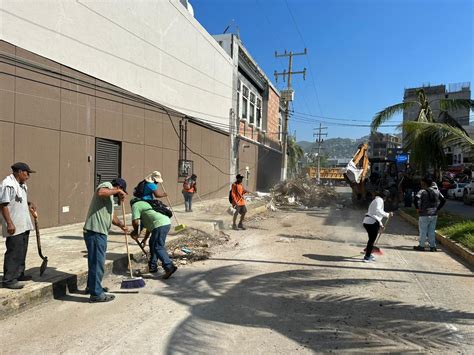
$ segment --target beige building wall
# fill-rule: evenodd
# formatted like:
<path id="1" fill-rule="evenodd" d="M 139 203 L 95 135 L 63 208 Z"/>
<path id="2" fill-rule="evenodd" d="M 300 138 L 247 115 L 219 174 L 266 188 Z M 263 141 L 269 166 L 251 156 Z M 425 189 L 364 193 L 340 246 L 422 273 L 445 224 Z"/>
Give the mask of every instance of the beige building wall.
<path id="1" fill-rule="evenodd" d="M 16 161 L 24 161 L 37 171 L 28 182 L 30 200 L 38 205 L 42 227 L 54 226 L 84 221 L 95 186 L 95 143 L 97 137 L 121 142 L 121 171 L 131 193 L 134 187 L 147 174 L 154 170 L 161 170 L 172 204 L 181 204 L 183 199 L 181 194 L 182 184 L 178 175 L 179 140 L 169 119 L 171 119 L 177 130 L 183 115 L 173 112 L 170 117 L 164 111 L 151 104 L 146 104 L 137 96 L 92 77 L 1 41 L 0 50 L 11 55 L 12 59 L 33 61 L 54 71 L 49 73 L 16 63 L 12 60 L 7 64 L 0 63 L 0 82 L 0 145 L 0 179 L 11 173 L 10 166 Z M 229 188 L 229 138 L 228 134 L 188 121 L 188 147 L 198 154 L 188 152 L 188 159 L 194 160 L 194 170 L 198 177 L 198 188 L 202 199 L 226 195 Z"/>

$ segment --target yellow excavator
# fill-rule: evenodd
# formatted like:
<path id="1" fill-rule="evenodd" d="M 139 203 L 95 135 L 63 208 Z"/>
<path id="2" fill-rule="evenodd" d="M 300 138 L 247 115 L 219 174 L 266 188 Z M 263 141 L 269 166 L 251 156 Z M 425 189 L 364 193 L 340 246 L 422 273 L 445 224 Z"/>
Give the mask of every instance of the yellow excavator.
<path id="1" fill-rule="evenodd" d="M 358 149 L 354 156 L 351 160 L 346 167 L 344 174 L 344 178 L 351 187 L 352 191 L 352 198 L 353 202 L 361 202 L 365 201 L 367 192 L 366 193 L 365 181 L 369 166 L 368 149 L 368 143 L 364 143 L 359 145 Z"/>

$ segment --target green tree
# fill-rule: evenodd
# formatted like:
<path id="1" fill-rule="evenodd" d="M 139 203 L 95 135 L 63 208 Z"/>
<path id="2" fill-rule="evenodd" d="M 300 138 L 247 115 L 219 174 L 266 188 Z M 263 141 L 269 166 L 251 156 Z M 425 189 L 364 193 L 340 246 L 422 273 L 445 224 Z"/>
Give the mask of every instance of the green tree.
<path id="1" fill-rule="evenodd" d="M 385 122 L 395 115 L 413 107 L 418 107 L 417 120 L 405 122 L 399 126 L 406 131 L 405 146 L 411 153 L 410 161 L 424 173 L 430 166 L 438 169 L 446 166 L 446 160 L 445 147 L 452 145 L 459 145 L 466 149 L 474 149 L 474 141 L 447 111 L 465 108 L 472 110 L 474 109 L 474 101 L 467 99 L 438 99 L 429 101 L 423 88 L 416 91 L 417 100 L 413 101 L 408 101 L 390 106 L 377 113 L 373 119 L 371 125 L 372 132 L 374 132 Z M 431 106 L 435 101 L 439 101 L 440 111 L 439 117 L 434 117 L 433 111 Z"/>
<path id="2" fill-rule="evenodd" d="M 299 160 L 304 156 L 304 152 L 302 148 L 297 144 L 295 138 L 291 136 L 288 136 L 287 146 L 288 158 L 288 175 L 290 176 L 294 176 L 297 174 L 298 164 Z"/>

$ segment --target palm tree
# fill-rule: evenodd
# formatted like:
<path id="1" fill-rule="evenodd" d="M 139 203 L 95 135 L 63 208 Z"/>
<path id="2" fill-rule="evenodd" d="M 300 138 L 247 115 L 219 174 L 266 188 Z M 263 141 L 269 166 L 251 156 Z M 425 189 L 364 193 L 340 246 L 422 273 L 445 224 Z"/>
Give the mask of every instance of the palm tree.
<path id="1" fill-rule="evenodd" d="M 448 112 L 449 109 L 458 109 L 467 108 L 473 111 L 474 107 L 474 101 L 467 99 L 438 99 L 429 101 L 424 90 L 419 88 L 416 92 L 417 101 L 408 101 L 390 106 L 377 113 L 373 119 L 371 125 L 372 133 L 385 122 L 396 114 L 413 107 L 418 107 L 419 109 L 416 120 L 402 123 L 401 126 L 407 133 L 406 137 L 406 148 L 411 151 L 411 160 L 413 164 L 417 166 L 424 172 L 431 166 L 437 169 L 446 166 L 446 159 L 445 148 L 451 145 L 459 145 L 468 150 L 474 148 L 474 140 L 468 136 L 466 132 Z M 439 101 L 440 113 L 435 119 L 431 105 L 436 101 Z"/>
<path id="2" fill-rule="evenodd" d="M 304 156 L 304 152 L 302 148 L 296 143 L 296 139 L 292 136 L 288 136 L 287 148 L 288 156 L 288 168 L 290 175 L 294 176 L 297 172 L 297 165 L 299 160 Z"/>

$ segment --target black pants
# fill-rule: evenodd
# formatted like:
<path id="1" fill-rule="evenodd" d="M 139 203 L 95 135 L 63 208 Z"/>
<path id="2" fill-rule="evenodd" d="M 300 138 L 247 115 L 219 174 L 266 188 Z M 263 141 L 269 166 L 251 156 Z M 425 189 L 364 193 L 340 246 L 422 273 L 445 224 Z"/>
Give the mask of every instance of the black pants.
<path id="1" fill-rule="evenodd" d="M 365 223 L 363 224 L 368 234 L 368 242 L 366 248 L 366 252 L 365 257 L 367 258 L 371 255 L 373 248 L 375 242 L 380 228 L 380 226 L 379 222 L 376 222 L 372 224 L 367 224 Z"/>
<path id="2" fill-rule="evenodd" d="M 4 268 L 3 283 L 10 284 L 16 283 L 18 278 L 19 277 L 24 275 L 25 267 L 25 263 L 27 252 L 29 236 L 30 231 L 26 231 L 26 232 L 13 236 L 6 238 L 6 252 L 4 258 Z"/>

